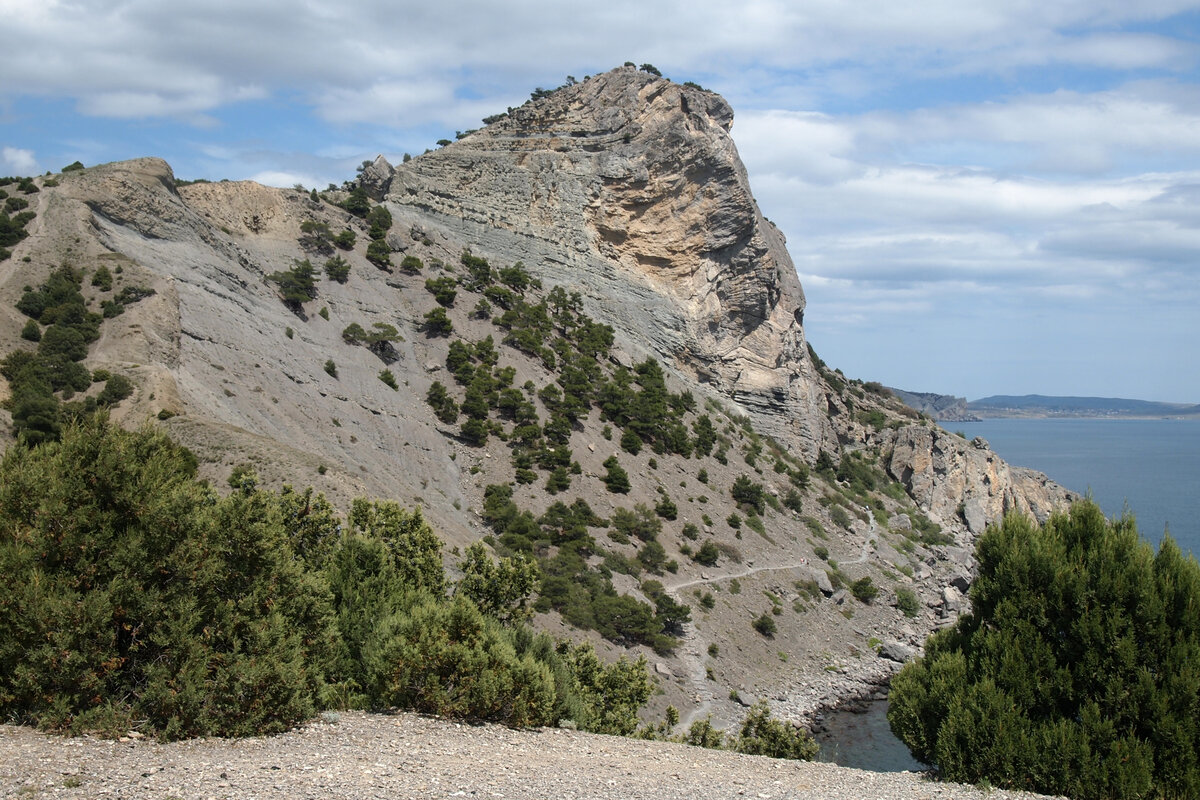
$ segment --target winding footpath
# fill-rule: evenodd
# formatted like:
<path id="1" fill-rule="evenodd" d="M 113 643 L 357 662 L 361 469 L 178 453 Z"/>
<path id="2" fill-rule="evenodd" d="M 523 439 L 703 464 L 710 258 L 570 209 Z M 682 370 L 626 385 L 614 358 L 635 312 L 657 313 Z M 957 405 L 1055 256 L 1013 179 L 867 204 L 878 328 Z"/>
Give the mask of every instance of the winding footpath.
<path id="1" fill-rule="evenodd" d="M 700 635 L 694 623 L 687 623 L 684 633 L 681 659 L 684 663 L 691 685 L 694 703 L 689 711 L 682 718 L 680 724 L 684 731 L 695 721 L 711 713 L 713 696 L 708 679 L 705 660 L 708 644 Z M 765 572 L 793 570 L 803 568 L 812 570 L 817 568 L 810 565 L 807 558 L 785 564 L 754 567 L 735 572 L 664 584 L 664 590 L 674 601 L 682 603 L 681 591 L 688 588 L 748 577 Z M 860 554 L 854 559 L 839 563 L 846 565 L 865 563 L 872 549 L 876 527 L 874 516 L 869 516 L 869 531 L 863 542 Z"/>

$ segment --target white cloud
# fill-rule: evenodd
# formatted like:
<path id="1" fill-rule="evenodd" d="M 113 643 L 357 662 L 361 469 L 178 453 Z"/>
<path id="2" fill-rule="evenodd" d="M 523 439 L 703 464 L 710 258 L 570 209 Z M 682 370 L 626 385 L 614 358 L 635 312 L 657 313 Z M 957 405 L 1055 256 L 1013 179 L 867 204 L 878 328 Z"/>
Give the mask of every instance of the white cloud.
<path id="1" fill-rule="evenodd" d="M 0 67 L 9 90 L 78 98 L 87 114 L 145 115 L 205 112 L 250 93 L 304 92 L 318 108 L 345 110 L 345 100 L 359 95 L 391 99 L 401 84 L 420 94 L 427 83 L 469 85 L 484 95 L 511 92 L 511 86 L 561 79 L 551 65 L 566 71 L 609 68 L 626 59 L 655 61 L 660 67 L 730 74 L 760 66 L 767 75 L 778 69 L 816 71 L 819 81 L 836 83 L 849 63 L 870 71 L 875 81 L 967 73 L 992 75 L 1016 67 L 1067 64 L 1121 69 L 1176 68 L 1196 62 L 1194 45 L 1154 33 L 1114 31 L 1115 26 L 1142 19 L 1154 21 L 1190 7 L 1185 3 L 1133 8 L 1118 2 L 1033 4 L 993 0 L 967 4 L 943 0 L 898 4 L 876 0 L 856 4 L 851 14 L 841 2 L 826 0 L 798 4 L 764 0 L 739 5 L 715 0 L 653 2 L 620 0 L 604 4 L 565 5 L 555 0 L 529 0 L 518 5 L 460 1 L 398 7 L 383 0 L 365 0 L 352 4 L 321 0 L 299 4 L 268 0 L 199 0 L 183 5 L 147 0 L 83 0 L 73 3 L 3 0 L 6 23 L 0 35 Z M 452 108 L 473 98 L 435 89 L 432 96 Z"/>
<path id="2" fill-rule="evenodd" d="M 631 61 L 649 61 L 679 80 L 696 80 L 727 95 L 739 115 L 733 132 L 762 209 L 783 229 L 809 294 L 812 329 L 835 324 L 847 347 L 866 329 L 887 345 L 871 369 L 901 365 L 906 336 L 929 342 L 948 337 L 949 323 L 1008 326 L 1078 341 L 1045 321 L 1066 315 L 1079 330 L 1106 324 L 1084 309 L 1168 319 L 1200 337 L 1192 318 L 1145 312 L 1150 305 L 1200 300 L 1189 276 L 1200 255 L 1200 97 L 1197 44 L 1185 34 L 1200 18 L 1194 0 L 978 0 L 885 1 L 791 0 L 621 0 L 580 5 L 551 0 L 397 4 L 385 1 L 193 0 L 185 5 L 149 0 L 0 0 L 0 107 L 6 125 L 20 117 L 23 97 L 64 101 L 89 117 L 61 139 L 106 138 L 95 159 L 115 157 L 117 130 L 137 122 L 138 142 L 183 150 L 187 169 L 217 177 L 250 177 L 274 185 L 324 185 L 350 176 L 361 158 L 419 150 L 527 97 L 529 90 Z M 54 163 L 69 148 L 38 130 L 22 140 L 6 135 L 5 164 L 22 159 L 36 172 L 32 148 Z M 986 348 L 986 336 L 958 336 Z M 198 127 L 180 137 L 179 120 Z"/>
<path id="3" fill-rule="evenodd" d="M 311 175 L 301 173 L 271 170 L 265 170 L 252 175 L 249 180 L 268 186 L 284 188 L 290 188 L 297 185 L 301 185 L 310 188 L 323 188 L 326 183 Z"/>
<path id="4" fill-rule="evenodd" d="M 38 166 L 33 150 L 4 146 L 0 152 L 7 173 L 22 176 L 29 176 L 38 173 Z"/>

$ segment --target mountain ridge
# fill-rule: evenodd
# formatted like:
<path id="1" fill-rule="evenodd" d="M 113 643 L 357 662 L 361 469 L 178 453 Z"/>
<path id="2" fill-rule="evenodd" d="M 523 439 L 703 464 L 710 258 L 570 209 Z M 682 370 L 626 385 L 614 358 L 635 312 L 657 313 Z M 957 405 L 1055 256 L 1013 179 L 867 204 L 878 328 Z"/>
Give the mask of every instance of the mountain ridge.
<path id="1" fill-rule="evenodd" d="M 1036 394 L 1024 395 L 994 395 L 971 401 L 966 406 L 975 413 L 986 417 L 1029 416 L 1149 417 L 1168 416 L 1200 416 L 1200 404 L 1172 403 L 1123 398 L 1083 396 L 1056 396 Z"/>
<path id="2" fill-rule="evenodd" d="M 994 395 L 969 401 L 961 397 L 925 392 L 913 392 L 889 387 L 890 391 L 910 407 L 939 421 L 978 421 L 985 418 L 1003 418 L 1014 417 L 1037 418 L 1061 417 L 1104 418 L 1190 417 L 1200 415 L 1200 404 L 1151 401 L 1137 399 L 1089 396 L 1062 396 L 1035 394 L 1019 395 Z"/>
<path id="3" fill-rule="evenodd" d="M 0 340 L 7 350 L 31 347 L 20 335 L 28 320 L 14 308 L 24 291 L 64 263 L 93 276 L 102 264 L 116 272 L 115 290 L 138 284 L 156 292 L 105 323 L 85 365 L 129 377 L 135 391 L 111 413 L 123 425 L 157 424 L 198 455 L 202 474 L 220 486 L 238 465 L 252 462 L 265 485 L 311 484 L 342 508 L 360 494 L 422 507 L 447 543 L 447 556 L 481 538 L 507 548 L 488 487 L 508 486 L 514 508 L 543 520 L 560 500 L 583 500 L 601 519 L 570 582 L 609 581 L 615 596 L 653 607 L 657 592 L 691 605 L 692 618 L 668 652 L 610 639 L 572 619 L 568 606 L 545 608 L 538 623 L 548 630 L 594 641 L 611 656 L 629 647 L 651 657 L 665 693 L 656 702 L 736 720 L 747 697 L 768 697 L 780 712 L 801 719 L 851 693 L 870 692 L 932 631 L 962 611 L 974 537 L 1007 510 L 1045 516 L 1072 496 L 1043 476 L 1008 466 L 985 447 L 940 430 L 875 385 L 852 381 L 822 363 L 803 338 L 804 295 L 780 234 L 761 216 L 729 134 L 733 114 L 717 96 L 626 68 L 612 71 L 538 99 L 459 141 L 395 167 L 378 160 L 345 190 L 320 194 L 234 182 L 179 184 L 161 159 L 140 159 L 41 178 L 30 234 L 0 267 Z M 279 278 L 307 260 L 343 260 L 348 276 L 315 282 L 313 299 L 288 301 Z M 624 441 L 631 415 L 601 397 L 623 386 L 635 396 L 664 402 L 660 426 L 644 420 L 642 444 Z M 607 524 L 641 505 L 659 530 L 644 541 Z M 469 365 L 517 394 L 491 387 L 460 428 L 472 391 L 460 351 Z M 580 329 L 610 325 L 612 344 L 589 355 L 580 349 Z M 563 546 L 541 521 L 533 535 L 552 569 Z M 363 331 L 393 329 L 390 354 L 349 334 L 355 324 Z M 453 422 L 435 416 L 429 398 L 436 382 L 456 404 Z M 869 578 L 884 592 L 877 603 L 856 600 L 845 586 Z M 611 491 L 612 459 L 632 478 L 625 493 Z M 349 200 L 372 185 L 379 198 L 352 214 Z M 538 429 L 521 431 L 503 408 L 534 417 Z M 94 307 L 109 297 L 103 288 L 87 284 L 83 295 Z M 710 452 L 698 451 L 703 416 L 712 424 Z M 916 599 L 914 617 L 898 610 L 901 588 Z M 779 630 L 768 637 L 750 624 L 765 615 Z M 706 543 L 719 554 L 706 565 L 696 555 Z M 564 412 L 564 396 L 577 392 L 585 401 Z M 566 373 L 582 369 L 587 387 Z"/>

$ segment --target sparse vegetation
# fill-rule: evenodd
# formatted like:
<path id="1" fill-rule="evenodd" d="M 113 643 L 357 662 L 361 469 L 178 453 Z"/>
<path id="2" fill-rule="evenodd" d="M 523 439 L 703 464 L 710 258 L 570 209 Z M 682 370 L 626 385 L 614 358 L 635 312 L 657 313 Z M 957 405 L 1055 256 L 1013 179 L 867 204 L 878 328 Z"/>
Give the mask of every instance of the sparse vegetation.
<path id="1" fill-rule="evenodd" d="M 303 310 L 303 304 L 316 298 L 317 294 L 313 264 L 307 259 L 295 261 L 291 269 L 283 272 L 275 272 L 268 276 L 268 280 L 276 284 L 279 288 L 280 299 L 295 313 L 301 314 Z"/>

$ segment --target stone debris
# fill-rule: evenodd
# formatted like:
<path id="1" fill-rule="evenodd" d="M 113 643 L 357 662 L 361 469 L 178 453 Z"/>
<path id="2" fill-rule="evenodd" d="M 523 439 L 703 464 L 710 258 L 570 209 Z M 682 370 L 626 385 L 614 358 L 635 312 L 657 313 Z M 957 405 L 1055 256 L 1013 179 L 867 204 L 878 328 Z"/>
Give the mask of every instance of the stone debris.
<path id="1" fill-rule="evenodd" d="M 0 797 L 160 799 L 255 798 L 259 800 L 362 800 L 385 797 L 424 798 L 467 797 L 620 800 L 721 800 L 741 796 L 795 800 L 858 800 L 865 798 L 916 800 L 935 796 L 947 800 L 1011 800 L 1035 795 L 938 783 L 919 773 L 873 773 L 814 762 L 794 762 L 558 729 L 516 731 L 501 727 L 465 725 L 412 714 L 387 715 L 346 712 L 334 723 L 315 722 L 280 736 L 237 740 L 205 739 L 163 744 L 150 741 L 117 741 L 47 735 L 26 727 L 0 726 Z"/>

